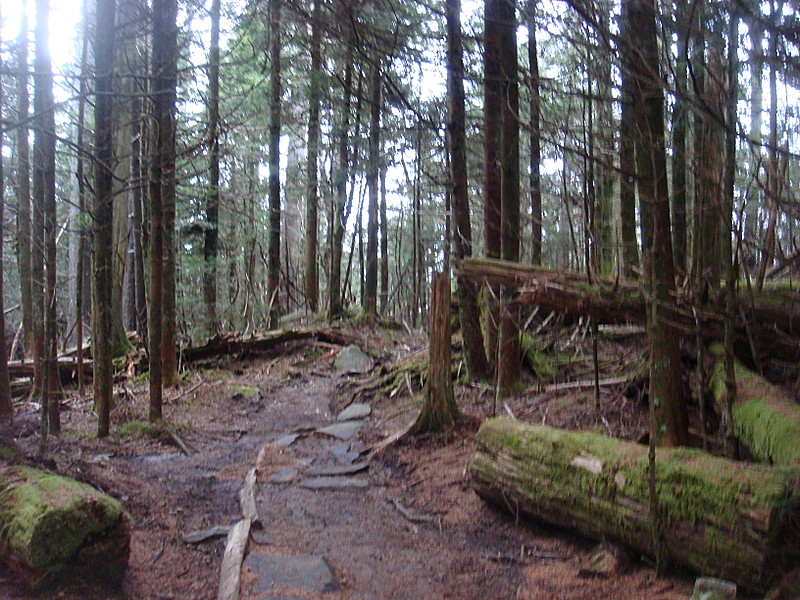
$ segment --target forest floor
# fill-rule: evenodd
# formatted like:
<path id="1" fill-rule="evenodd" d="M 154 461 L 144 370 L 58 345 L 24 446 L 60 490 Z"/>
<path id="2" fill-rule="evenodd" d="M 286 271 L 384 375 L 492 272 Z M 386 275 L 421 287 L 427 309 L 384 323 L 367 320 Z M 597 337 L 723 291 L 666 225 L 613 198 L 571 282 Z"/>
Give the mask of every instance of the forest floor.
<path id="1" fill-rule="evenodd" d="M 185 534 L 218 525 L 232 525 L 239 517 L 238 490 L 262 451 L 256 495 L 262 527 L 251 532 L 240 597 L 247 600 L 286 599 L 374 600 L 475 599 L 573 600 L 598 598 L 672 600 L 689 598 L 693 579 L 686 575 L 657 576 L 653 569 L 636 560 L 608 578 L 580 577 L 580 565 L 592 553 L 595 543 L 537 523 L 520 521 L 487 505 L 470 490 L 467 468 L 478 423 L 493 410 L 492 390 L 458 385 L 457 397 L 465 418 L 450 435 L 403 440 L 374 455 L 365 471 L 336 480 L 342 489 L 307 489 L 305 470 L 351 460 L 333 455 L 346 449 L 358 453 L 399 430 L 413 418 L 416 405 L 405 392 L 390 398 L 360 398 L 372 406 L 372 414 L 352 439 L 345 443 L 313 431 L 336 420 L 331 406 L 337 389 L 349 377 L 334 368 L 335 347 L 301 340 L 258 356 L 220 358 L 191 366 L 179 388 L 166 391 L 165 418 L 190 452 L 185 454 L 171 435 L 146 436 L 147 382 L 125 383 L 113 413 L 113 433 L 105 440 L 96 440 L 90 397 L 73 397 L 62 402 L 64 434 L 48 440 L 49 467 L 89 483 L 122 500 L 131 518 L 131 553 L 128 573 L 119 592 L 88 587 L 63 587 L 41 593 L 38 598 L 84 599 L 199 600 L 216 598 L 225 537 L 192 544 L 182 541 Z M 498 412 L 510 412 L 528 421 L 572 428 L 596 428 L 635 439 L 645 431 L 646 409 L 642 402 L 605 387 L 601 396 L 603 419 L 596 419 L 592 389 L 521 396 L 500 404 Z M 424 337 L 391 331 L 376 332 L 354 328 L 351 332 L 380 364 L 422 348 Z M 21 404 L 17 416 L 20 448 L 33 455 L 38 428 L 35 404 Z M 0 569 L 0 599 L 36 598 L 14 584 L 13 574 Z M 287 446 L 286 435 L 298 431 L 300 437 Z"/>

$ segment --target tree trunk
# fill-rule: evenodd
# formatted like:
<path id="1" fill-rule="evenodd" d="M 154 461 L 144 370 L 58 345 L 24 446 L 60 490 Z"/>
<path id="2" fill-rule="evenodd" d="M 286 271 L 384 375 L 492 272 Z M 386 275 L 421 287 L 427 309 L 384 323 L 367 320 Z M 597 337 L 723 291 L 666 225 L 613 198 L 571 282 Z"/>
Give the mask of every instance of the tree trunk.
<path id="1" fill-rule="evenodd" d="M 380 250 L 380 287 L 379 291 L 380 301 L 380 312 L 385 316 L 389 314 L 389 272 L 388 239 L 387 204 L 387 194 L 386 183 L 387 169 L 386 164 L 381 165 L 380 178 L 381 195 L 379 213 L 380 211 L 380 230 L 379 234 Z"/>
<path id="2" fill-rule="evenodd" d="M 93 215 L 93 254 L 94 328 L 92 343 L 94 372 L 93 377 L 94 396 L 98 417 L 98 437 L 108 436 L 110 428 L 110 415 L 113 393 L 112 299 L 113 243 L 114 175 L 112 170 L 113 158 L 114 51 L 115 47 L 115 0 L 98 0 L 97 5 L 95 40 L 96 95 L 95 102 L 95 134 L 94 149 L 98 161 L 95 167 L 95 193 Z"/>
<path id="3" fill-rule="evenodd" d="M 217 265 L 219 226 L 220 186 L 219 111 L 220 25 L 220 0 L 212 0 L 210 16 L 211 20 L 211 32 L 208 73 L 208 94 L 207 105 L 209 124 L 207 144 L 209 156 L 209 176 L 206 201 L 204 239 L 203 251 L 205 264 L 203 279 L 204 298 L 206 306 L 206 319 L 208 332 L 213 336 L 219 334 L 219 319 L 217 313 Z"/>
<path id="4" fill-rule="evenodd" d="M 451 336 L 450 325 L 451 317 L 450 284 L 449 274 L 437 272 L 433 274 L 429 330 L 429 361 L 428 376 L 422 410 L 412 429 L 413 433 L 422 433 L 446 429 L 452 426 L 458 418 L 459 412 L 454 396 L 451 362 Z"/>
<path id="5" fill-rule="evenodd" d="M 281 107 L 281 0 L 269 0 L 270 49 L 270 115 L 269 138 L 269 229 L 267 279 L 268 329 L 277 329 L 280 312 L 279 302 L 280 274 L 281 213 L 280 164 Z"/>
<path id="6" fill-rule="evenodd" d="M 13 408 L 8 370 L 8 360 L 6 336 L 5 332 L 4 273 L 0 270 L 0 440 L 5 437 L 6 427 L 13 419 Z M 5 222 L 5 191 L 4 168 L 4 157 L 0 151 L 0 265 L 4 265 L 3 258 L 4 250 L 3 246 Z M 0 115 L 2 115 L 2 108 L 4 104 L 4 92 L 2 78 L 0 78 Z M 0 149 L 3 149 L 3 136 L 2 129 L 0 129 Z M 4 70 L 5 64 L 0 55 L 0 73 Z M 0 45 L 2 45 L 2 36 L 0 32 Z"/>
<path id="7" fill-rule="evenodd" d="M 590 537 L 621 543 L 653 558 L 658 552 L 655 541 L 659 528 L 650 508 L 647 447 L 586 432 L 572 432 L 528 425 L 507 419 L 493 419 L 484 423 L 478 433 L 475 453 L 470 466 L 473 486 L 480 496 L 512 512 L 525 514 L 560 527 L 567 527 Z M 662 528 L 664 550 L 672 561 L 708 575 L 730 579 L 751 590 L 762 592 L 785 573 L 784 569 L 798 559 L 797 539 L 800 502 L 796 487 L 799 471 L 739 463 L 688 449 L 660 449 L 655 468 L 658 506 L 670 526 Z"/>
<path id="8" fill-rule="evenodd" d="M 530 104 L 529 108 L 530 118 L 530 164 L 531 224 L 532 229 L 531 246 L 531 264 L 537 265 L 541 264 L 542 252 L 542 202 L 540 169 L 541 161 L 540 134 L 540 88 L 536 32 L 536 0 L 528 0 L 526 11 L 528 34 L 528 42 L 529 84 Z"/>
<path id="9" fill-rule="evenodd" d="M 622 72 L 621 95 L 620 102 L 621 106 L 619 154 L 619 162 L 621 171 L 619 199 L 620 207 L 620 235 L 622 246 L 621 254 L 622 272 L 626 279 L 635 279 L 639 263 L 639 246 L 637 238 L 636 213 L 635 135 L 636 131 L 633 103 L 634 85 L 633 77 L 624 68 Z M 622 19 L 621 28 L 621 39 L 627 39 L 627 24 Z"/>
<path id="10" fill-rule="evenodd" d="M 649 206 L 653 216 L 652 244 L 647 248 L 645 264 L 652 300 L 649 317 L 651 382 L 651 402 L 656 402 L 658 421 L 664 425 L 664 443 L 673 446 L 685 445 L 688 438 L 688 420 L 680 375 L 681 369 L 678 332 L 671 323 L 675 278 L 670 226 L 670 212 L 664 137 L 663 94 L 658 76 L 659 67 L 655 1 L 651 0 L 625 0 L 623 4 L 623 16 L 631 33 L 630 44 L 624 55 L 631 75 L 634 79 L 633 100 L 635 119 L 637 126 L 636 147 L 639 197 L 643 206 Z"/>
<path id="11" fill-rule="evenodd" d="M 689 29 L 687 0 L 675 0 L 675 23 L 677 34 L 677 59 L 675 65 L 675 100 L 672 113 L 673 144 L 672 165 L 672 197 L 671 195 L 674 258 L 676 270 L 679 275 L 685 273 L 687 266 L 686 260 L 687 252 L 686 221 L 687 193 L 686 183 L 687 169 L 687 152 L 686 148 L 688 100 L 687 93 L 687 69 L 688 63 Z"/>
<path id="12" fill-rule="evenodd" d="M 34 221 L 41 221 L 38 251 L 34 253 L 42 267 L 43 285 L 36 285 L 41 296 L 39 306 L 42 318 L 39 322 L 42 332 L 40 346 L 42 365 L 41 387 L 42 429 L 41 450 L 48 429 L 57 436 L 60 432 L 60 420 L 58 403 L 55 396 L 56 324 L 56 238 L 55 123 L 52 67 L 49 46 L 49 0 L 36 0 L 36 47 L 34 89 L 34 102 L 36 114 L 34 194 L 39 215 Z"/>
<path id="13" fill-rule="evenodd" d="M 502 78 L 501 192 L 501 258 L 507 261 L 519 262 L 520 250 L 520 220 L 519 119 L 518 76 L 516 32 L 516 1 L 503 0 L 494 15 L 500 20 L 495 26 L 499 28 L 500 71 Z M 521 352 L 519 334 L 519 312 L 513 303 L 514 289 L 504 288 L 501 292 L 501 312 L 497 373 L 498 395 L 505 396 L 512 394 L 520 383 L 521 369 Z"/>
<path id="14" fill-rule="evenodd" d="M 32 254 L 32 239 L 30 173 L 29 128 L 23 126 L 18 128 L 16 132 L 17 200 L 17 212 L 18 268 L 19 272 L 21 305 L 25 354 L 29 358 L 33 356 L 34 322 Z M 28 52 L 28 24 L 26 3 L 21 3 L 22 13 L 17 48 L 18 83 L 17 88 L 17 120 L 22 123 L 28 120 L 29 112 L 28 73 L 29 69 Z"/>
<path id="15" fill-rule="evenodd" d="M 0 467 L 0 494 L 3 498 L 0 508 L 0 558 L 32 588 L 40 589 L 56 580 L 77 579 L 95 584 L 99 582 L 115 586 L 121 584 L 128 565 L 130 536 L 126 514 L 120 502 L 86 484 L 45 471 L 26 467 Z"/>
<path id="16" fill-rule="evenodd" d="M 501 257 L 502 197 L 502 153 L 501 149 L 502 133 L 503 97 L 501 62 L 502 52 L 502 22 L 504 0 L 484 0 L 484 104 L 483 108 L 484 124 L 484 187 L 483 191 L 484 223 L 484 245 L 486 257 L 497 258 Z M 500 289 L 491 289 L 484 293 L 485 305 L 485 332 L 486 348 L 490 364 L 497 368 L 498 330 L 501 316 L 496 300 L 500 295 Z"/>
<path id="17" fill-rule="evenodd" d="M 381 92 L 382 81 L 380 60 L 376 59 L 371 68 L 371 90 L 370 113 L 369 153 L 367 178 L 368 192 L 368 218 L 365 281 L 363 310 L 367 320 L 373 320 L 377 318 L 378 249 L 378 216 L 379 194 Z"/>
<path id="18" fill-rule="evenodd" d="M 176 41 L 177 0 L 154 0 L 153 8 L 152 71 L 152 86 L 153 128 L 155 135 L 151 156 L 150 186 L 151 212 L 151 257 L 149 338 L 149 421 L 154 422 L 162 419 L 163 385 L 169 382 L 170 375 L 164 351 L 165 343 L 169 344 L 167 302 L 165 296 L 170 291 L 165 281 L 169 275 L 165 263 L 172 235 L 167 235 L 169 204 L 172 203 L 174 213 L 174 190 L 175 168 L 175 146 L 174 121 L 177 48 Z M 174 357 L 175 348 L 173 339 L 172 352 Z"/>
<path id="19" fill-rule="evenodd" d="M 318 214 L 319 192 L 318 175 L 320 128 L 320 111 L 322 83 L 322 60 L 321 45 L 322 31 L 321 12 L 322 0 L 315 0 L 311 21 L 310 41 L 311 69 L 309 84 L 309 102 L 307 160 L 307 178 L 305 260 L 305 295 L 308 308 L 312 313 L 316 313 L 318 309 L 319 282 L 317 250 L 318 246 Z"/>
<path id="20" fill-rule="evenodd" d="M 453 238 L 455 259 L 460 260 L 472 257 L 472 238 L 470 216 L 465 125 L 465 107 L 463 49 L 460 15 L 461 0 L 448 0 L 446 4 L 447 17 L 448 63 L 449 134 L 452 187 L 452 205 L 454 232 Z M 460 323 L 464 342 L 464 351 L 468 373 L 473 380 L 487 380 L 491 374 L 486 355 L 480 321 L 480 312 L 475 285 L 462 277 L 457 277 L 456 292 L 458 298 Z"/>

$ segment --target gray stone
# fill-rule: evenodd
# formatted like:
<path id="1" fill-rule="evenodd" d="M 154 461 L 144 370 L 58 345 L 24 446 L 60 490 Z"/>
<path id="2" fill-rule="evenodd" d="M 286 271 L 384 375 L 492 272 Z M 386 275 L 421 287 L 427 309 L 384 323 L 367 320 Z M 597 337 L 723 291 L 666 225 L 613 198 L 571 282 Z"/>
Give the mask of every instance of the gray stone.
<path id="1" fill-rule="evenodd" d="M 623 551 L 617 547 L 606 543 L 600 543 L 590 555 L 581 562 L 578 573 L 579 577 L 593 577 L 608 578 L 618 573 L 627 566 L 627 558 Z"/>
<path id="2" fill-rule="evenodd" d="M 735 600 L 737 593 L 737 587 L 735 583 L 722 579 L 701 577 L 696 580 L 691 600 Z"/>
<path id="3" fill-rule="evenodd" d="M 351 344 L 342 349 L 338 354 L 334 362 L 336 369 L 344 373 L 354 373 L 363 374 L 369 372 L 373 366 L 373 361 L 371 357 L 365 353 L 356 345 Z"/>
<path id="4" fill-rule="evenodd" d="M 350 443 L 347 443 L 334 445 L 329 447 L 329 451 L 333 454 L 336 462 L 343 465 L 349 465 L 356 461 L 361 455 L 357 452 L 350 452 Z"/>
<path id="5" fill-rule="evenodd" d="M 263 529 L 255 529 L 251 528 L 250 535 L 255 542 L 260 545 L 267 545 L 271 544 L 271 540 Z"/>
<path id="6" fill-rule="evenodd" d="M 314 477 L 304 480 L 300 485 L 305 488 L 315 490 L 337 490 L 355 488 L 367 488 L 369 485 L 369 481 L 363 478 L 334 476 L 324 477 Z"/>
<path id="7" fill-rule="evenodd" d="M 339 413 L 336 420 L 340 422 L 367 418 L 371 413 L 371 407 L 366 404 L 356 403 L 349 406 Z"/>
<path id="8" fill-rule="evenodd" d="M 320 434 L 326 435 L 345 441 L 350 440 L 360 429 L 363 425 L 365 421 L 345 421 L 347 422 L 337 423 L 315 430 Z"/>
<path id="9" fill-rule="evenodd" d="M 278 439 L 274 442 L 275 444 L 288 447 L 292 445 L 300 436 L 294 433 L 293 434 L 289 434 L 282 437 Z"/>
<path id="10" fill-rule="evenodd" d="M 324 558 L 315 556 L 303 556 L 289 557 L 269 556 L 256 552 L 251 552 L 246 559 L 245 563 L 256 577 L 250 592 L 259 593 L 285 589 L 314 594 L 320 594 L 338 591 L 340 588 L 329 566 Z"/>
<path id="11" fill-rule="evenodd" d="M 312 467 L 305 472 L 305 475 L 310 476 L 337 476 L 350 475 L 368 469 L 368 463 L 360 463 L 358 464 L 332 466 L 324 466 Z"/>
<path id="12" fill-rule="evenodd" d="M 282 467 L 269 479 L 270 483 L 277 484 L 282 484 L 289 483 L 295 479 L 299 471 L 291 467 Z"/>

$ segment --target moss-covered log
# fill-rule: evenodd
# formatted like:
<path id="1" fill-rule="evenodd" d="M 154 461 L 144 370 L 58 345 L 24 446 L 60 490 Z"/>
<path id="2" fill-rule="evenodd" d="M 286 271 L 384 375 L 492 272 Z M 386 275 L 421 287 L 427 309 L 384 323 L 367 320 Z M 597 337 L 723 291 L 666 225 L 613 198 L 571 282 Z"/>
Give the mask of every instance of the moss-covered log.
<path id="1" fill-rule="evenodd" d="M 775 464 L 791 464 L 800 465 L 800 407 L 784 392 L 744 366 L 736 360 L 735 365 L 736 387 L 736 396 L 733 408 L 734 434 L 758 460 Z M 711 367 L 710 385 L 717 406 L 724 406 L 726 395 L 724 360 L 724 350 L 721 344 L 711 345 L 710 353 L 715 359 L 715 364 Z"/>
<path id="2" fill-rule="evenodd" d="M 480 496 L 515 513 L 523 513 L 594 538 L 614 540 L 651 557 L 662 549 L 671 560 L 701 573 L 733 580 L 750 590 L 763 591 L 788 568 L 797 564 L 800 551 L 800 498 L 797 493 L 800 471 L 797 467 L 773 467 L 741 463 L 711 456 L 697 450 L 680 448 L 658 450 L 656 466 L 656 479 L 661 528 L 661 549 L 657 548 L 657 527 L 649 508 L 647 447 L 591 433 L 576 433 L 544 427 L 536 427 L 505 419 L 492 419 L 482 424 L 477 437 L 477 449 L 471 463 L 472 485 Z"/>
<path id="3" fill-rule="evenodd" d="M 46 471 L 26 467 L 0 467 L 0 558 L 33 588 L 38 588 L 63 577 L 82 578 L 88 581 L 119 584 L 122 580 L 128 564 L 130 536 L 127 525 L 127 517 L 120 502 L 87 485 Z"/>

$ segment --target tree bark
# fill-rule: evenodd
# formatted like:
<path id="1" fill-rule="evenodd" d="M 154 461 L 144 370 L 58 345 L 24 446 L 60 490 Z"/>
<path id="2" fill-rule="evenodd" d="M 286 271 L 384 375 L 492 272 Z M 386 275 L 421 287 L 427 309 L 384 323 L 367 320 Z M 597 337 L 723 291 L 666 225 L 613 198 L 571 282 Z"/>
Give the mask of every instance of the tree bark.
<path id="1" fill-rule="evenodd" d="M 446 4 L 448 51 L 448 79 L 450 160 L 452 184 L 453 240 L 455 259 L 460 260 L 472 257 L 472 237 L 470 217 L 465 122 L 466 118 L 465 107 L 463 49 L 460 15 L 461 0 L 448 0 Z M 456 283 L 460 322 L 464 343 L 464 351 L 468 373 L 473 380 L 487 380 L 491 374 L 485 351 L 476 288 L 474 284 L 459 276 Z"/>
<path id="2" fill-rule="evenodd" d="M 633 104 L 634 84 L 632 76 L 627 70 L 623 69 L 621 74 L 620 125 L 619 160 L 621 173 L 619 198 L 620 208 L 620 234 L 622 246 L 621 257 L 623 275 L 628 279 L 635 279 L 639 263 L 639 245 L 637 237 L 636 216 L 636 179 L 635 166 L 636 162 L 635 147 L 635 138 L 636 130 Z M 621 25 L 621 39 L 628 39 L 627 24 L 623 18 Z"/>
<path id="3" fill-rule="evenodd" d="M 680 376 L 681 370 L 678 333 L 671 323 L 675 278 L 671 237 L 669 198 L 664 137 L 663 96 L 659 74 L 659 63 L 655 0 L 624 0 L 623 5 L 623 16 L 631 33 L 630 44 L 624 54 L 630 75 L 634 78 L 633 101 L 636 125 L 637 184 L 642 205 L 650 207 L 653 217 L 652 245 L 646 248 L 645 260 L 647 279 L 652 297 L 648 330 L 650 335 L 651 402 L 657 402 L 657 418 L 664 427 L 664 442 L 671 446 L 685 445 L 688 439 L 688 419 Z M 660 436 L 660 431 L 651 434 Z"/>
<path id="4" fill-rule="evenodd" d="M 311 70 L 309 82 L 309 107 L 307 145 L 307 176 L 305 260 L 305 295 L 308 308 L 313 314 L 318 311 L 319 279 L 317 253 L 318 243 L 318 213 L 319 195 L 318 172 L 320 136 L 320 110 L 322 86 L 322 58 L 321 45 L 322 31 L 321 12 L 322 0 L 315 0 L 311 21 L 311 36 L 309 41 L 311 58 Z"/>
<path id="5" fill-rule="evenodd" d="M 689 21 L 687 0 L 675 0 L 675 22 L 677 34 L 677 57 L 675 65 L 675 99 L 672 114 L 673 144 L 672 167 L 672 191 L 671 202 L 672 206 L 673 244 L 676 271 L 680 274 L 686 271 L 687 242 L 686 229 L 687 190 L 686 185 L 687 163 L 687 149 L 686 151 L 688 102 L 687 89 L 687 74 L 689 39 Z"/>
<path id="6" fill-rule="evenodd" d="M 209 123 L 207 145 L 209 156 L 209 176 L 206 200 L 204 239 L 203 251 L 205 264 L 203 279 L 204 298 L 206 306 L 206 322 L 209 333 L 213 336 L 219 333 L 219 319 L 217 315 L 217 265 L 219 226 L 220 186 L 219 111 L 220 26 L 220 0 L 212 0 L 210 16 L 211 20 L 211 32 L 208 73 L 208 92 L 207 107 Z"/>
<path id="7" fill-rule="evenodd" d="M 450 286 L 449 274 L 438 272 L 433 274 L 429 331 L 429 361 L 428 376 L 422 410 L 411 431 L 415 433 L 422 433 L 446 429 L 452 426 L 458 418 L 459 412 L 454 396 L 451 363 L 451 338 L 450 323 L 451 319 Z"/>
<path id="8" fill-rule="evenodd" d="M 95 40 L 96 95 L 95 104 L 95 135 L 94 148 L 97 160 L 95 168 L 95 193 L 93 215 L 93 290 L 94 294 L 93 363 L 94 367 L 93 380 L 94 395 L 98 418 L 98 437 L 108 436 L 110 428 L 110 415 L 113 393 L 112 299 L 113 243 L 114 178 L 112 167 L 114 162 L 113 131 L 115 27 L 115 0 L 98 0 L 97 5 Z"/>
<path id="9" fill-rule="evenodd" d="M 364 303 L 363 307 L 365 315 L 369 321 L 377 318 L 378 251 L 378 215 L 379 195 L 381 90 L 382 85 L 381 62 L 377 58 L 371 67 L 371 86 L 369 152 L 367 180 L 368 190 L 368 216 Z"/>
<path id="10" fill-rule="evenodd" d="M 19 127 L 16 132 L 17 200 L 17 229 L 19 274 L 24 346 L 26 357 L 33 357 L 34 322 L 32 254 L 33 247 L 32 240 L 30 172 L 29 131 L 28 127 Z M 28 72 L 29 68 L 28 51 L 28 24 L 26 3 L 22 3 L 20 31 L 17 43 L 17 66 L 18 70 L 17 89 L 17 120 L 21 123 L 27 121 L 29 114 Z"/>
<path id="11" fill-rule="evenodd" d="M 280 168 L 281 99 L 281 0 L 269 0 L 270 49 L 270 115 L 269 138 L 269 229 L 267 279 L 268 329 L 277 329 L 280 312 L 279 300 L 280 278 L 281 209 Z"/>
<path id="12" fill-rule="evenodd" d="M 4 273 L 0 270 L 0 440 L 4 438 L 7 430 L 6 425 L 10 424 L 13 419 L 13 407 L 8 370 L 8 360 L 6 336 L 5 332 Z M 4 161 L 2 153 L 0 151 L 0 265 L 4 265 L 3 258 L 4 250 L 3 246 L 5 222 L 5 194 Z M 4 91 L 2 79 L 0 77 L 0 116 L 4 105 Z M 3 136 L 2 129 L 0 129 L 0 149 L 3 149 Z M 4 70 L 4 61 L 0 55 L 0 72 Z M 0 47 L 2 44 L 2 36 L 0 31 Z"/>
<path id="13" fill-rule="evenodd" d="M 528 0 L 526 10 L 528 34 L 528 44 L 529 84 L 530 104 L 529 108 L 530 118 L 530 162 L 529 169 L 531 204 L 531 264 L 537 265 L 541 264 L 542 252 L 542 202 L 540 169 L 541 163 L 540 132 L 540 89 L 536 28 L 536 0 Z"/>
<path id="14" fill-rule="evenodd" d="M 615 541 L 653 558 L 657 553 L 656 535 L 658 527 L 650 508 L 647 447 L 586 432 L 572 432 L 528 425 L 507 419 L 490 419 L 480 427 L 470 468 L 473 487 L 480 496 L 516 514 L 525 514 L 561 527 L 567 527 L 589 537 Z M 785 573 L 785 568 L 797 560 L 798 550 L 793 541 L 799 535 L 800 500 L 795 487 L 800 471 L 739 463 L 688 449 L 660 449 L 655 471 L 659 507 L 670 526 L 663 528 L 663 545 L 671 561 L 709 575 L 730 579 L 751 590 L 762 592 Z"/>

